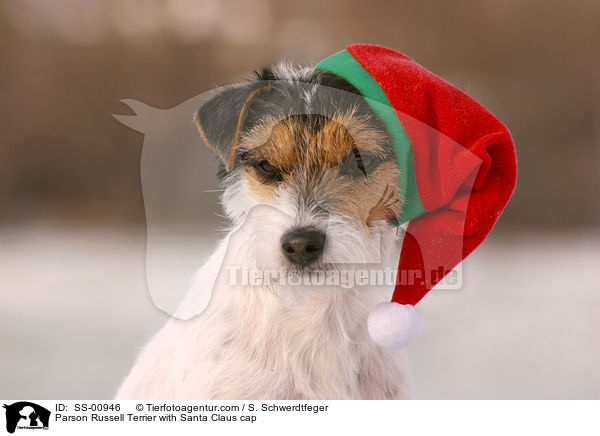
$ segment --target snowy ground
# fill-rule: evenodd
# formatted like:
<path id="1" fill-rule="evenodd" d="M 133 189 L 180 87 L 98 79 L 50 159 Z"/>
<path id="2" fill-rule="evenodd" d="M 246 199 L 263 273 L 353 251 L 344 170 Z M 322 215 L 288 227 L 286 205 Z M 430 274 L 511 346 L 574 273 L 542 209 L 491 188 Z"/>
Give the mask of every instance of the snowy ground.
<path id="1" fill-rule="evenodd" d="M 426 329 L 418 342 L 409 348 L 417 398 L 477 399 L 508 398 L 600 398 L 600 342 L 596 336 L 600 330 L 600 286 L 596 277 L 600 260 L 600 232 L 581 235 L 520 235 L 509 240 L 499 237 L 486 243 L 463 266 L 463 289 L 435 291 L 419 305 L 426 316 Z M 0 398 L 61 399 L 110 398 L 130 365 L 137 349 L 167 318 L 152 305 L 145 283 L 145 233 L 138 231 L 72 229 L 44 226 L 0 229 Z M 207 240 L 203 245 L 209 250 L 212 242 Z"/>

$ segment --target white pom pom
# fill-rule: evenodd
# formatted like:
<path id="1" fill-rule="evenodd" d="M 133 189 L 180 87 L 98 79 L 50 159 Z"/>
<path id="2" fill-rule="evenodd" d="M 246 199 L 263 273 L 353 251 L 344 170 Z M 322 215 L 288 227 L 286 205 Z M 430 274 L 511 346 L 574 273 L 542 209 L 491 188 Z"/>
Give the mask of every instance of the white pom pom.
<path id="1" fill-rule="evenodd" d="M 424 318 L 421 312 L 412 305 L 404 305 L 393 302 L 387 302 L 378 304 L 368 317 L 368 330 L 371 337 L 377 344 L 387 348 L 400 348 L 408 346 L 416 340 L 420 334 L 424 326 Z"/>

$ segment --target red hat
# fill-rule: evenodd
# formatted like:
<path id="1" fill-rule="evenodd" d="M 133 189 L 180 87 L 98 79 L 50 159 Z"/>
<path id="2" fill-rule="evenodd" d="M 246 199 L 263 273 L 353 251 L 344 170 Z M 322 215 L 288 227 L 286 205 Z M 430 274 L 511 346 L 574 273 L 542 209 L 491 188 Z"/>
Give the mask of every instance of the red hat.
<path id="1" fill-rule="evenodd" d="M 473 98 L 397 51 L 384 47 L 366 44 L 355 44 L 319 63 L 315 69 L 328 71 L 346 79 L 359 90 L 382 120 L 393 139 L 398 164 L 401 170 L 400 191 L 405 201 L 399 224 L 408 223 L 400 257 L 396 285 L 391 302 L 378 305 L 368 318 L 369 332 L 374 340 L 382 346 L 396 348 L 408 345 L 417 338 L 423 327 L 423 316 L 414 306 L 449 272 L 473 251 L 488 235 L 510 198 L 516 185 L 517 169 L 514 143 L 506 126 Z"/>

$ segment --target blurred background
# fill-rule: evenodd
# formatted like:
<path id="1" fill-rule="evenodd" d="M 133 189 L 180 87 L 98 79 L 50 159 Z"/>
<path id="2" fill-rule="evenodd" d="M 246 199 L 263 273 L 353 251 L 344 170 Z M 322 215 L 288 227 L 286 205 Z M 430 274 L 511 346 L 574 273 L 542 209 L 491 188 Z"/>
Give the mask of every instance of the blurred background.
<path id="1" fill-rule="evenodd" d="M 428 323 L 422 338 L 409 349 L 417 398 L 600 398 L 600 340 L 600 286 L 594 274 L 600 263 L 600 68 L 600 2 L 588 0 L 445 2 L 363 1 L 188 0 L 0 0 L 0 119 L 0 398 L 111 398 L 131 364 L 138 348 L 167 318 L 149 298 L 145 272 L 146 225 L 140 178 L 140 163 L 143 135 L 118 123 L 110 114 L 132 114 L 119 100 L 129 97 L 165 110 L 214 87 L 243 77 L 255 68 L 285 58 L 308 66 L 355 42 L 375 43 L 395 48 L 472 95 L 509 126 L 517 146 L 519 177 L 516 193 L 490 239 L 464 264 L 463 290 L 435 292 L 421 304 Z M 222 225 L 216 193 L 207 191 L 201 200 L 202 255 L 209 253 Z M 215 188 L 216 160 L 204 149 L 206 166 L 198 169 L 198 184 Z M 165 222 L 177 241 L 182 229 Z"/>

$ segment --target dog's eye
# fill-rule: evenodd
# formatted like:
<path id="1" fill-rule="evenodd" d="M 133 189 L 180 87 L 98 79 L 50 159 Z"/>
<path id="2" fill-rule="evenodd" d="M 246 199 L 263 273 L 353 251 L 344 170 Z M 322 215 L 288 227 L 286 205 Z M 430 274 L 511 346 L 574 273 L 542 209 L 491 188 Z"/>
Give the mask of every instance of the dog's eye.
<path id="1" fill-rule="evenodd" d="M 341 167 L 342 173 L 354 177 L 368 177 L 371 171 L 376 167 L 379 162 L 376 156 L 369 153 L 363 152 L 362 153 L 355 147 L 350 154 L 345 160 Z"/>
<path id="2" fill-rule="evenodd" d="M 266 160 L 263 160 L 258 163 L 258 165 L 262 172 L 266 173 L 267 174 L 273 174 L 277 172 L 278 172 L 277 168 L 271 164 L 271 163 Z"/>
<path id="3" fill-rule="evenodd" d="M 261 160 L 256 164 L 257 169 L 265 176 L 271 179 L 280 180 L 281 176 L 280 170 L 266 160 Z"/>
<path id="4" fill-rule="evenodd" d="M 375 161 L 372 155 L 362 154 L 357 154 L 355 155 L 356 163 L 359 169 L 364 173 L 372 167 Z"/>

